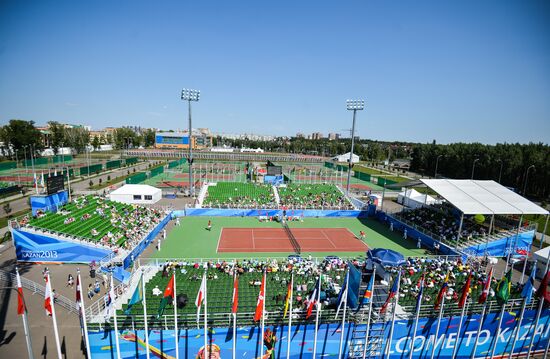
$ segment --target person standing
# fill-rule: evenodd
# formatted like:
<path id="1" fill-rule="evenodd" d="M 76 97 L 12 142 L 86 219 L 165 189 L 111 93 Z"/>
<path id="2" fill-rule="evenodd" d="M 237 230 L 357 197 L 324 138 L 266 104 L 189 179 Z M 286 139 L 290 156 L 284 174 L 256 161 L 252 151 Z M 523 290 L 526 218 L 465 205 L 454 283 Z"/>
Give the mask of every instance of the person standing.
<path id="1" fill-rule="evenodd" d="M 163 239 L 166 239 L 166 229 L 163 229 Z"/>
<path id="2" fill-rule="evenodd" d="M 405 228 L 403 234 L 403 238 L 406 239 L 407 239 L 407 228 Z"/>
<path id="3" fill-rule="evenodd" d="M 417 248 L 420 249 L 421 247 L 421 238 L 419 235 L 417 242 Z"/>
<path id="4" fill-rule="evenodd" d="M 206 230 L 207 229 L 209 231 L 211 231 L 212 225 L 211 219 L 210 221 L 209 219 L 207 226 Z"/>

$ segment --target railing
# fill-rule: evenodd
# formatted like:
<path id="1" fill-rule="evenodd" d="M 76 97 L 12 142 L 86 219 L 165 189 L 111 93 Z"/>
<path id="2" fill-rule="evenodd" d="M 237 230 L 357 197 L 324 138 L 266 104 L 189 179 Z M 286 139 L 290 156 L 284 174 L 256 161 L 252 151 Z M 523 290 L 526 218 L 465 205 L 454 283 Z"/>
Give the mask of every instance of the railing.
<path id="1" fill-rule="evenodd" d="M 78 314 L 77 306 L 76 302 L 72 301 L 64 296 L 56 294 L 54 300 L 55 304 L 57 304 L 65 309 L 71 313 Z M 33 292 L 33 294 L 37 293 L 43 296 L 45 295 L 45 287 L 35 282 L 25 278 L 21 276 L 21 283 L 22 287 L 29 290 Z M 13 274 L 6 271 L 0 270 L 0 281 L 3 281 L 7 283 L 16 283 L 16 276 Z"/>

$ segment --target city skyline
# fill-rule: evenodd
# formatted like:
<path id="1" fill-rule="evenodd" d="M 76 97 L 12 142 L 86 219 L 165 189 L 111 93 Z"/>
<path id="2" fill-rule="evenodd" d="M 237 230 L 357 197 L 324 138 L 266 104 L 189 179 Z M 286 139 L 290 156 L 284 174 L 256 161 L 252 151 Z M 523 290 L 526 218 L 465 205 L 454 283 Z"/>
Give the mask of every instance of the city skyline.
<path id="1" fill-rule="evenodd" d="M 361 138 L 385 141 L 430 142 L 435 139 L 438 143 L 477 142 L 492 144 L 499 142 L 550 142 L 550 20 L 550 5 L 545 1 L 515 2 L 406 3 L 353 2 L 339 5 L 326 3 L 228 4 L 221 2 L 182 4 L 175 2 L 152 4 L 145 2 L 100 3 L 44 2 L 3 2 L 0 9 L 0 125 L 14 118 L 35 121 L 39 126 L 51 121 L 90 125 L 93 129 L 134 125 L 151 128 L 186 128 L 187 104 L 180 99 L 181 88 L 201 89 L 201 100 L 193 106 L 194 126 L 210 128 L 216 133 L 252 133 L 273 136 L 293 136 L 297 133 L 338 133 L 345 137 L 351 125 L 351 113 L 345 109 L 345 99 L 364 99 L 367 107 L 357 115 L 356 134 Z"/>

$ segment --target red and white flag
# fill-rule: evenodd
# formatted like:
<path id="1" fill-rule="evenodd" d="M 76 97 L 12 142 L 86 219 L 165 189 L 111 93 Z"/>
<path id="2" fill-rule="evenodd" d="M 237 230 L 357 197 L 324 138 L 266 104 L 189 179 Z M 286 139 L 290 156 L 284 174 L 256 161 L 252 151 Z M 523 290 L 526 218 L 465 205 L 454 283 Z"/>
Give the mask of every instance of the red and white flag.
<path id="1" fill-rule="evenodd" d="M 22 315 L 25 314 L 26 309 L 23 298 L 23 290 L 18 270 L 16 273 L 17 288 L 18 294 L 18 304 L 17 311 L 18 315 Z"/>
<path id="2" fill-rule="evenodd" d="M 489 292 L 491 284 L 493 271 L 493 268 L 491 268 L 486 280 L 484 284 L 484 287 L 482 293 L 479 298 L 478 301 L 479 304 L 484 304 L 487 299 Z"/>
<path id="3" fill-rule="evenodd" d="M 232 313 L 236 315 L 238 308 L 238 277 L 235 273 L 233 290 L 232 305 Z"/>
<path id="4" fill-rule="evenodd" d="M 320 278 L 319 278 L 311 295 L 308 300 L 308 306 L 306 315 L 306 319 L 307 319 L 311 316 L 313 309 L 317 304 L 318 291 L 320 286 Z"/>
<path id="5" fill-rule="evenodd" d="M 206 297 L 207 283 L 206 272 L 203 276 L 200 288 L 196 298 L 195 304 L 197 308 L 197 321 L 198 323 L 200 312 L 201 306 L 204 304 L 202 303 L 206 304 Z"/>
<path id="6" fill-rule="evenodd" d="M 258 321 L 262 318 L 263 314 L 264 305 L 265 297 L 265 290 L 266 274 L 264 270 L 264 274 L 262 280 L 258 297 L 257 304 L 254 317 L 254 321 Z"/>
<path id="7" fill-rule="evenodd" d="M 48 273 L 45 278 L 46 282 L 45 295 L 44 306 L 46 313 L 48 316 L 52 316 L 52 312 L 53 312 L 52 308 L 54 301 L 53 295 L 50 282 L 50 277 Z"/>

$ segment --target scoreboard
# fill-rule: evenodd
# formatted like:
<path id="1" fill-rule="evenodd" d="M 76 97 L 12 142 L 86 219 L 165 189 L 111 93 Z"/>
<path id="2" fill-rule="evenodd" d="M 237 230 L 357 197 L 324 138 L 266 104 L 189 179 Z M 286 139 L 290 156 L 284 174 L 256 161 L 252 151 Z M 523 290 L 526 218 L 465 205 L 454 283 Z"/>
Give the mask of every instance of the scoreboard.
<path id="1" fill-rule="evenodd" d="M 58 192 L 64 190 L 64 175 L 60 174 L 61 175 L 54 176 L 50 176 L 48 177 L 46 182 L 47 188 L 47 194 L 50 195 Z"/>

